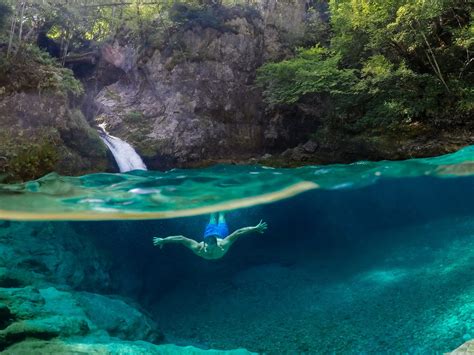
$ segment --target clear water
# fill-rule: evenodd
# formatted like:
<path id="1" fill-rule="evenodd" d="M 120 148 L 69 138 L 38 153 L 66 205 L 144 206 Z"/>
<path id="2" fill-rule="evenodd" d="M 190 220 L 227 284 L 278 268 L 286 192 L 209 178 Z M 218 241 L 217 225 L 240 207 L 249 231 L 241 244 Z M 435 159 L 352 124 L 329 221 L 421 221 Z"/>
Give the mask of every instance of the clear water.
<path id="1" fill-rule="evenodd" d="M 291 197 L 303 192 L 315 189 L 334 190 L 360 188 L 384 179 L 404 179 L 413 177 L 432 176 L 440 178 L 470 175 L 474 172 L 474 147 L 469 147 L 452 154 L 435 158 L 400 161 L 360 162 L 348 165 L 310 166 L 293 169 L 277 169 L 259 166 L 217 166 L 205 169 L 187 170 L 174 169 L 166 172 L 148 171 L 137 170 L 126 174 L 95 174 L 78 177 L 67 177 L 51 174 L 41 179 L 23 184 L 13 185 L 0 185 L 0 217 L 12 219 L 37 220 L 152 219 L 189 216 L 225 210 L 233 210 L 272 202 Z"/>
<path id="2" fill-rule="evenodd" d="M 388 353 L 439 353 L 452 350 L 474 337 L 474 215 L 472 204 L 474 197 L 474 147 L 443 157 L 396 162 L 361 163 L 296 169 L 272 169 L 261 167 L 222 166 L 199 170 L 175 170 L 168 172 L 134 172 L 130 174 L 98 174 L 75 178 L 51 175 L 30 184 L 1 186 L 0 218 L 25 219 L 75 219 L 80 221 L 61 224 L 94 242 L 99 250 L 106 251 L 114 270 L 116 291 L 139 302 L 159 324 L 169 343 L 217 349 L 243 348 L 265 354 Z M 180 245 L 168 245 L 161 249 L 152 247 L 152 237 L 181 234 L 200 240 L 209 212 L 228 209 L 227 218 L 231 230 L 255 224 L 262 218 L 269 224 L 269 230 L 261 235 L 248 235 L 237 242 L 223 259 L 214 261 L 200 259 Z M 21 226 L 26 222 L 14 222 L 13 226 Z M 93 223 L 87 219 L 105 219 Z"/>

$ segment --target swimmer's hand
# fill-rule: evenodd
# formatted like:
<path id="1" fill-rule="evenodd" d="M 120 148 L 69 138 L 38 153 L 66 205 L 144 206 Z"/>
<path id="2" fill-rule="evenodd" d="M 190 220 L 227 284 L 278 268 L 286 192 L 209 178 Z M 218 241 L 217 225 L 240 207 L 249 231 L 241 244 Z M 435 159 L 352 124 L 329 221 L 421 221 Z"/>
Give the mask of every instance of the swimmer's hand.
<path id="1" fill-rule="evenodd" d="M 154 236 L 153 241 L 154 246 L 159 246 L 161 250 L 161 247 L 162 249 L 164 243 L 163 242 L 164 238 L 156 237 L 155 238 Z"/>
<path id="2" fill-rule="evenodd" d="M 253 227 L 254 231 L 258 233 L 264 233 L 264 232 L 268 227 L 267 223 L 262 220 L 261 220 L 257 226 Z"/>

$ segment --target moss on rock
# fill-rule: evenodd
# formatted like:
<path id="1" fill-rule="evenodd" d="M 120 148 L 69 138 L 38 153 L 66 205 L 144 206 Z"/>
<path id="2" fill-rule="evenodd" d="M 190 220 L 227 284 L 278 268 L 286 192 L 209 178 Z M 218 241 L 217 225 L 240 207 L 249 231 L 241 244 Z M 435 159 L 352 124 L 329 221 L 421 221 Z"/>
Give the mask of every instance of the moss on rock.
<path id="1" fill-rule="evenodd" d="M 67 175 L 72 175 L 103 171 L 107 167 L 106 149 L 97 133 L 88 123 L 80 111 L 70 109 L 66 97 L 59 95 L 48 95 L 17 93 L 0 98 L 0 178 L 5 182 L 25 181 L 37 178 L 53 171 Z"/>

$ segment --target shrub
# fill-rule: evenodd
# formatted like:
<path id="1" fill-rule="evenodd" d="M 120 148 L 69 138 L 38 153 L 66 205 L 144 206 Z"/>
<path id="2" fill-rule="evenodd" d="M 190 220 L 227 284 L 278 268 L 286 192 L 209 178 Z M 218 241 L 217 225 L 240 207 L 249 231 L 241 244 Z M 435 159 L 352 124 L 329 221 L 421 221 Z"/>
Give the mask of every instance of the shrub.
<path id="1" fill-rule="evenodd" d="M 82 85 L 74 76 L 72 71 L 59 65 L 54 59 L 34 45 L 27 44 L 23 46 L 17 54 L 8 58 L 4 55 L 0 55 L 0 87 L 5 87 L 6 92 L 17 92 L 23 90 L 33 90 L 41 92 L 48 91 L 53 91 L 65 95 L 79 96 L 83 94 L 83 89 Z"/>

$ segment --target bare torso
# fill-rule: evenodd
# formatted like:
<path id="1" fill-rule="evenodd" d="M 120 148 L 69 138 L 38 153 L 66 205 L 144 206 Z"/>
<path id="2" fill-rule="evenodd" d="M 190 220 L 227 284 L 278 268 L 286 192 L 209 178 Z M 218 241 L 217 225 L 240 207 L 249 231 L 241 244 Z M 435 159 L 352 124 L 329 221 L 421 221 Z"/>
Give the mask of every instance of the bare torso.
<path id="1" fill-rule="evenodd" d="M 226 240 L 217 239 L 217 245 L 213 246 L 209 246 L 202 242 L 196 243 L 196 245 L 192 250 L 195 254 L 205 259 L 209 260 L 213 260 L 218 259 L 222 257 L 226 254 L 230 247 L 231 243 L 224 241 Z"/>

